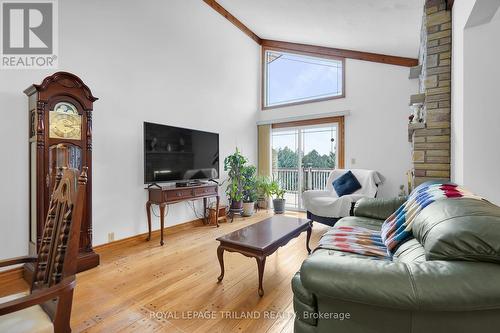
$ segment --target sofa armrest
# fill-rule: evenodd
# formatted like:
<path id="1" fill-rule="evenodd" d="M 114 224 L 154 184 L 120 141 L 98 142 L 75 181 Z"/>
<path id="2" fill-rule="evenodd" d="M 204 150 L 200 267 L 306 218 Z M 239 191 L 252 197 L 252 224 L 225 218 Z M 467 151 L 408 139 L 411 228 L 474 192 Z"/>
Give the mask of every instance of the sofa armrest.
<path id="1" fill-rule="evenodd" d="M 385 220 L 405 202 L 407 198 L 392 198 L 388 199 L 378 198 L 362 198 L 356 202 L 354 209 L 354 215 L 359 216 L 376 219 Z"/>
<path id="2" fill-rule="evenodd" d="M 434 311 L 463 311 L 493 309 L 500 309 L 500 288 L 495 277 L 500 275 L 500 265 L 490 263 L 455 261 L 434 261 L 407 263 L 395 262 L 383 260 L 371 260 L 367 258 L 356 258 L 349 256 L 313 256 L 304 261 L 301 270 L 301 280 L 305 288 L 309 290 L 319 298 L 325 296 L 335 299 L 368 305 L 409 310 Z"/>
<path id="3" fill-rule="evenodd" d="M 408 271 L 404 264 L 380 260 L 372 260 L 361 258 L 355 258 L 351 256 L 317 256 L 313 255 L 303 262 L 301 269 L 301 279 L 304 287 L 318 296 L 327 296 L 335 299 L 378 306 L 398 308 L 403 307 L 417 308 L 417 304 Z"/>

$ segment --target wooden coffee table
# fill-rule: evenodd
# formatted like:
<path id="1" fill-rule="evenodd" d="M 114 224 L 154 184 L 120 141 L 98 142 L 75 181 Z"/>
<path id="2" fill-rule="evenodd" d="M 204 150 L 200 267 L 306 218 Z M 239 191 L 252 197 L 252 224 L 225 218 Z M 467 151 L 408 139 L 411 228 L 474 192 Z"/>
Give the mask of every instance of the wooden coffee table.
<path id="1" fill-rule="evenodd" d="M 262 221 L 235 231 L 216 239 L 220 242 L 217 253 L 221 269 L 221 273 L 217 280 L 221 282 L 224 276 L 224 267 L 223 254 L 225 250 L 231 252 L 238 252 L 248 257 L 252 257 L 256 258 L 259 278 L 259 287 L 258 292 L 261 297 L 265 294 L 262 286 L 264 269 L 266 257 L 272 254 L 280 247 L 285 245 L 292 239 L 299 236 L 302 232 L 307 231 L 306 248 L 309 254 L 311 251 L 309 245 L 312 225 L 311 222 L 305 219 L 295 218 L 280 215 L 276 215 Z"/>

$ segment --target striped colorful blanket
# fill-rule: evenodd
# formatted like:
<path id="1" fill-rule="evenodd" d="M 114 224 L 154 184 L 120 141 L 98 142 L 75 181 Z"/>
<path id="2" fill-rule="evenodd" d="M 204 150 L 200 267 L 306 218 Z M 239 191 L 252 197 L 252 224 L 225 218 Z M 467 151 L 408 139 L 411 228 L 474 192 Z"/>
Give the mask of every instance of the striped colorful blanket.
<path id="1" fill-rule="evenodd" d="M 370 257 L 389 258 L 386 248 L 381 238 L 380 232 L 371 230 L 366 228 L 341 226 L 343 227 L 335 227 L 331 229 L 321 237 L 318 248 L 327 249 L 364 255 Z"/>
<path id="2" fill-rule="evenodd" d="M 481 200 L 483 199 L 475 195 L 461 187 L 453 183 L 424 183 L 415 189 L 411 194 L 407 201 L 396 210 L 390 217 L 386 219 L 382 225 L 381 231 L 374 231 L 370 229 L 359 227 L 335 227 L 325 234 L 320 241 L 318 248 L 322 248 L 354 253 L 382 258 L 391 258 L 400 245 L 413 237 L 412 230 L 413 223 L 420 212 L 430 204 L 438 200 L 445 199 L 471 198 Z"/>

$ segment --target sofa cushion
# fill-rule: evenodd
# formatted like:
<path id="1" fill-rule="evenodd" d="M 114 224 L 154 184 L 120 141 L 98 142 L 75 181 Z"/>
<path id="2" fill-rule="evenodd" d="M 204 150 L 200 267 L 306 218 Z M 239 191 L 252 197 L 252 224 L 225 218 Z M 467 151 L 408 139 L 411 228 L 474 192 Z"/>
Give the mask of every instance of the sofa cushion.
<path id="1" fill-rule="evenodd" d="M 354 216 L 361 216 L 376 219 L 385 220 L 401 206 L 408 199 L 405 197 L 399 197 L 395 198 L 363 198 L 357 201 L 354 208 Z"/>
<path id="2" fill-rule="evenodd" d="M 425 255 L 425 251 L 422 245 L 415 239 L 411 239 L 400 246 L 394 254 L 392 259 L 396 262 L 408 263 L 415 262 L 422 262 L 426 261 Z"/>
<path id="3" fill-rule="evenodd" d="M 351 171 L 349 171 L 344 174 L 338 178 L 333 181 L 333 187 L 338 195 L 340 197 L 346 195 L 351 194 L 361 188 L 361 185 L 357 179 Z"/>
<path id="4" fill-rule="evenodd" d="M 477 261 L 500 262 L 500 207 L 483 200 L 467 199 L 450 199 L 436 201 L 422 210 L 415 220 L 412 229 L 413 235 L 424 246 L 427 260 L 462 260 Z"/>
<path id="5" fill-rule="evenodd" d="M 360 227 L 372 230 L 379 231 L 381 230 L 381 228 L 383 221 L 381 220 L 371 218 L 355 216 L 349 216 L 341 219 L 335 224 L 334 228 L 337 227 Z"/>

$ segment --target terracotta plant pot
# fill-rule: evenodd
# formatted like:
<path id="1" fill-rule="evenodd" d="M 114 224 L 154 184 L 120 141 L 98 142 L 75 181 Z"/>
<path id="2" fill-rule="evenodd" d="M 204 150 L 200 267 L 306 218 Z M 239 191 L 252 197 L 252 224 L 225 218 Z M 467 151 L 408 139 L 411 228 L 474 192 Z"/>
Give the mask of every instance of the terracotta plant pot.
<path id="1" fill-rule="evenodd" d="M 283 214 L 285 211 L 285 199 L 273 199 L 273 203 L 274 211 L 275 214 Z"/>
<path id="2" fill-rule="evenodd" d="M 255 208 L 255 203 L 253 202 L 244 202 L 243 204 L 243 208 L 242 215 L 245 216 L 251 216 L 254 214 Z"/>

